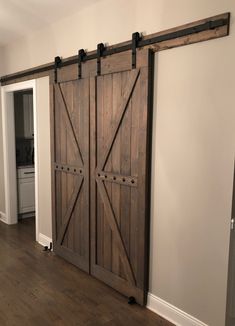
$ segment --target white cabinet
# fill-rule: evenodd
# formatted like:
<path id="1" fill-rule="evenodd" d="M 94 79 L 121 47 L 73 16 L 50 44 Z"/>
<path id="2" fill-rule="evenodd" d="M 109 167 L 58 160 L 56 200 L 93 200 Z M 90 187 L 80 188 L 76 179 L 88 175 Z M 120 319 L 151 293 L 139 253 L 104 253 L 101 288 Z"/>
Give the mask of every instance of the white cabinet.
<path id="1" fill-rule="evenodd" d="M 22 214 L 35 211 L 35 186 L 34 169 L 33 167 L 29 167 L 27 168 L 19 168 L 18 171 L 17 175 L 18 179 L 18 214 Z"/>

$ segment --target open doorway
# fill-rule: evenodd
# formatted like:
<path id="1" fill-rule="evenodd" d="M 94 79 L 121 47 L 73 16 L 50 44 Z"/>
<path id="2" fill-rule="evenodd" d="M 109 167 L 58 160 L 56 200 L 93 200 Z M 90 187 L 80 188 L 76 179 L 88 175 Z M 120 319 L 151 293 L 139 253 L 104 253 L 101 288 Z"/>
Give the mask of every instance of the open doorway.
<path id="1" fill-rule="evenodd" d="M 14 96 L 21 93 L 31 94 L 31 103 L 33 103 L 33 136 L 22 138 L 33 138 L 34 149 L 34 153 L 28 148 L 26 154 L 28 157 L 20 159 L 23 165 L 25 160 L 28 163 L 34 156 L 34 171 L 27 171 L 30 178 L 34 172 L 35 190 L 35 235 L 33 238 L 42 245 L 49 247 L 52 241 L 52 198 L 51 194 L 52 176 L 52 168 L 54 168 L 54 164 L 52 164 L 51 149 L 51 143 L 50 139 L 51 135 L 50 104 L 50 93 L 49 76 L 17 83 L 1 87 L 2 109 L 3 148 L 4 170 L 5 209 L 5 218 L 0 220 L 8 224 L 14 224 L 18 223 L 18 209 L 17 186 L 17 171 L 16 167 L 19 153 L 16 153 L 16 137 Z M 32 132 L 32 116 L 31 119 L 31 127 L 26 128 Z M 25 101 L 29 101 L 26 96 Z M 27 219 L 22 220 L 27 222 Z M 32 193 L 30 195 L 34 196 Z"/>
<path id="2" fill-rule="evenodd" d="M 38 242 L 38 200 L 37 185 L 38 181 L 37 154 L 37 132 L 36 109 L 36 83 L 34 79 L 30 81 L 24 82 L 2 87 L 2 106 L 3 130 L 4 173 L 6 204 L 6 224 L 16 224 L 23 219 L 31 217 L 35 226 L 35 237 Z"/>
<path id="3" fill-rule="evenodd" d="M 14 92 L 14 108 L 15 142 L 16 161 L 17 193 L 17 209 L 18 223 L 25 219 L 30 219 L 31 224 L 35 224 L 35 180 L 34 157 L 34 144 L 33 101 L 33 89 L 27 89 Z"/>

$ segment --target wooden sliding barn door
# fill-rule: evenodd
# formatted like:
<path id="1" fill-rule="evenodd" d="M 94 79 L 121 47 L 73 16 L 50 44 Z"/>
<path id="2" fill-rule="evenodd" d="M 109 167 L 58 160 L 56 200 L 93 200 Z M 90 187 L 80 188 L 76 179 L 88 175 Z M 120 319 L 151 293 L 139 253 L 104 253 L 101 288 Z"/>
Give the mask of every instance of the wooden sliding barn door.
<path id="1" fill-rule="evenodd" d="M 149 190 L 151 105 L 152 57 L 148 50 L 138 50 L 136 54 L 136 67 L 132 68 L 132 55 L 131 51 L 113 55 L 102 59 L 100 64 L 101 72 L 97 77 L 97 64 L 96 60 L 86 62 L 82 67 L 82 79 L 69 81 L 77 76 L 77 65 L 69 70 L 65 68 L 58 71 L 59 81 L 54 84 L 54 154 L 55 158 L 54 203 L 54 244 L 55 252 L 125 295 L 129 297 L 134 297 L 138 303 L 145 304 L 148 287 L 148 241 L 149 219 Z"/>
<path id="2" fill-rule="evenodd" d="M 85 271 L 89 271 L 89 79 L 67 82 L 54 84 L 54 178 L 54 251 L 58 254 Z"/>
<path id="3" fill-rule="evenodd" d="M 129 70 L 118 71 L 118 61 L 111 67 L 115 72 L 102 75 L 91 79 L 91 99 L 90 108 L 91 148 L 90 153 L 91 157 L 91 274 L 108 284 L 112 287 L 129 297 L 133 296 L 139 304 L 144 304 L 146 300 L 148 269 L 148 234 L 149 212 L 148 175 L 150 167 L 149 144 L 149 119 L 151 115 L 150 101 L 151 97 L 149 90 L 151 78 L 150 58 L 145 50 L 136 57 L 142 59 L 140 67 L 135 69 L 131 69 L 130 56 L 121 58 L 121 66 L 130 66 Z"/>

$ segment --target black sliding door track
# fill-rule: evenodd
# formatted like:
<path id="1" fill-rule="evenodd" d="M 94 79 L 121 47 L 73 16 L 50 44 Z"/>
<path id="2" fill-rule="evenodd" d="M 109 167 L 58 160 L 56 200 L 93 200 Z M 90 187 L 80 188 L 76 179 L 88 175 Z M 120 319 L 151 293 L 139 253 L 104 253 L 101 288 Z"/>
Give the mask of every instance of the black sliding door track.
<path id="1" fill-rule="evenodd" d="M 175 39 L 192 35 L 198 33 L 210 30 L 229 25 L 229 14 L 227 18 L 223 19 L 211 20 L 207 22 L 191 27 L 185 28 L 184 29 L 164 34 L 150 38 L 140 38 L 136 42 L 136 48 L 140 48 L 163 42 L 168 41 Z M 54 64 L 54 63 L 26 71 L 17 73 L 13 75 L 8 76 L 4 76 L 1 78 L 1 82 L 7 82 L 16 79 L 25 77 L 30 75 L 42 73 L 44 72 L 74 64 L 81 64 L 78 54 L 77 58 L 69 59 L 63 62 L 62 60 L 56 68 Z M 112 47 L 108 47 L 103 49 L 102 53 L 95 52 L 91 54 L 87 53 L 82 57 L 82 63 L 90 60 L 96 59 L 100 56 L 105 57 L 110 55 L 119 53 L 134 49 L 133 48 L 133 44 L 131 40 L 127 43 L 129 44 Z"/>

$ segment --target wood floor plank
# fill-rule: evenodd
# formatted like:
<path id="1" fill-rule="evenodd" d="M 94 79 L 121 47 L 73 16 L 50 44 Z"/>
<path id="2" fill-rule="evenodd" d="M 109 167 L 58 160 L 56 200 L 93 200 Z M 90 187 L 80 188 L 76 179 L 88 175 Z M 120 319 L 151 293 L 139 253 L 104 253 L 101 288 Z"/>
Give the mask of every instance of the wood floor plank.
<path id="1" fill-rule="evenodd" d="M 43 252 L 43 248 L 34 241 L 35 226 L 32 218 L 22 220 L 18 225 L 9 226 L 0 222 L 0 303 L 0 326 L 7 326 L 76 326 L 110 326 L 120 325 L 173 326 L 170 323 L 148 310 L 137 305 L 129 306 L 126 298 L 101 282 L 83 272 L 53 253 Z"/>

